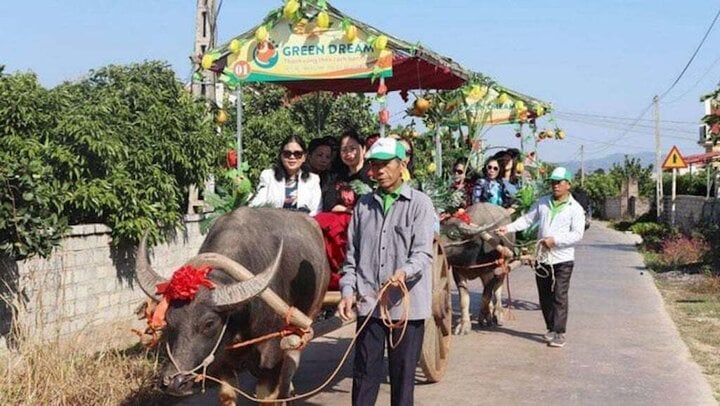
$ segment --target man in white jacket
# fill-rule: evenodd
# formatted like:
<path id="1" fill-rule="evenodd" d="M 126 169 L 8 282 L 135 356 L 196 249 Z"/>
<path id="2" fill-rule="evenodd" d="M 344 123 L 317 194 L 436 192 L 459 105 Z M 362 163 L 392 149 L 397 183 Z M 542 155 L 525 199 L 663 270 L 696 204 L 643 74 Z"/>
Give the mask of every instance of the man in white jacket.
<path id="1" fill-rule="evenodd" d="M 570 194 L 572 175 L 566 168 L 558 167 L 551 173 L 552 195 L 541 197 L 529 211 L 512 223 L 496 230 L 498 234 L 520 231 L 538 223 L 538 259 L 536 279 L 540 304 L 547 329 L 548 330 L 544 337 L 549 346 L 561 348 L 565 345 L 566 340 L 565 336 L 568 312 L 568 296 L 569 284 L 574 265 L 574 245 L 582 239 L 585 227 L 585 216 L 583 208 Z"/>

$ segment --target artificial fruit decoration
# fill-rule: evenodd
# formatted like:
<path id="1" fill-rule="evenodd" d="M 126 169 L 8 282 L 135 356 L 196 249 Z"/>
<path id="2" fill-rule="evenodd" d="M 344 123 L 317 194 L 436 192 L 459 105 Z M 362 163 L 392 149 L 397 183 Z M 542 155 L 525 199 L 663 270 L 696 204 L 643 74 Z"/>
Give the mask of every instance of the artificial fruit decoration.
<path id="1" fill-rule="evenodd" d="M 387 47 L 388 39 L 389 38 L 385 35 L 379 35 L 375 40 L 374 45 L 375 51 L 379 52 L 383 50 Z"/>
<path id="2" fill-rule="evenodd" d="M 202 57 L 201 64 L 202 67 L 207 70 L 211 68 L 214 61 L 211 55 L 207 54 Z"/>
<path id="3" fill-rule="evenodd" d="M 379 111 L 379 118 L 380 124 L 384 125 L 388 124 L 390 116 L 389 111 L 385 108 L 384 108 Z"/>
<path id="4" fill-rule="evenodd" d="M 255 33 L 255 39 L 259 42 L 263 42 L 267 40 L 269 35 L 267 28 L 263 25 L 258 28 Z"/>
<path id="5" fill-rule="evenodd" d="M 327 12 L 323 11 L 321 11 L 317 16 L 316 24 L 318 28 L 325 29 L 329 28 L 330 22 L 330 18 Z"/>
<path id="6" fill-rule="evenodd" d="M 520 138 L 522 137 L 522 133 L 520 132 L 516 132 L 515 134 L 516 138 Z"/>
<path id="7" fill-rule="evenodd" d="M 524 171 L 524 164 L 521 162 L 517 162 L 515 169 L 516 174 L 522 174 Z"/>
<path id="8" fill-rule="evenodd" d="M 511 100 L 509 96 L 505 93 L 501 93 L 497 98 L 496 100 L 498 104 L 504 105 L 510 102 Z"/>
<path id="9" fill-rule="evenodd" d="M 300 7 L 300 3 L 296 0 L 288 0 L 285 5 L 283 9 L 283 17 L 287 20 L 292 22 L 296 18 L 296 14 Z"/>
<path id="10" fill-rule="evenodd" d="M 437 168 L 435 163 L 431 163 L 427 165 L 426 169 L 427 173 L 431 173 L 429 174 L 435 173 Z"/>
<path id="11" fill-rule="evenodd" d="M 242 44 L 240 40 L 238 39 L 233 39 L 230 43 L 228 47 L 229 51 L 232 53 L 236 53 L 240 51 Z"/>
<path id="12" fill-rule="evenodd" d="M 345 30 L 345 39 L 350 42 L 353 42 L 357 37 L 357 28 L 353 25 L 348 25 L 346 29 Z"/>
<path id="13" fill-rule="evenodd" d="M 382 96 L 386 95 L 388 90 L 387 87 L 384 82 L 381 82 L 377 90 L 377 95 Z"/>
<path id="14" fill-rule="evenodd" d="M 563 140 L 564 139 L 566 135 L 563 129 L 558 129 L 555 134 L 556 139 L 561 140 Z"/>
<path id="15" fill-rule="evenodd" d="M 527 108 L 525 104 L 522 100 L 517 100 L 514 105 L 515 109 L 519 112 L 521 112 L 527 110 Z"/>

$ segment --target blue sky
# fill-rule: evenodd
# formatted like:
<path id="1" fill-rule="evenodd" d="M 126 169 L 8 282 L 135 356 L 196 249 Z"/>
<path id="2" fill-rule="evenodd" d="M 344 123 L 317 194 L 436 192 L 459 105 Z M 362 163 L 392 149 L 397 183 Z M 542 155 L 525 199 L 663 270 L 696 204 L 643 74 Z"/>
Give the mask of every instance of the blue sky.
<path id="1" fill-rule="evenodd" d="M 579 146 L 584 143 L 587 160 L 619 152 L 654 151 L 653 113 L 649 111 L 634 130 L 626 133 L 629 124 L 650 102 L 653 95 L 664 92 L 683 68 L 720 6 L 717 1 L 616 0 L 592 1 L 473 1 L 465 0 L 421 1 L 335 0 L 332 4 L 350 15 L 391 34 L 413 42 L 417 41 L 473 70 L 484 73 L 511 88 L 553 103 L 556 112 L 555 120 L 568 134 L 566 141 L 542 141 L 539 152 L 542 159 L 562 161 L 578 157 Z M 195 1 L 118 0 L 42 0 L 15 2 L 7 0 L 0 3 L 0 64 L 6 64 L 6 72 L 34 70 L 46 87 L 79 78 L 91 69 L 112 63 L 126 63 L 152 59 L 168 60 L 181 79 L 189 79 L 194 30 Z M 685 155 L 701 152 L 697 142 L 697 126 L 704 111 L 698 97 L 716 88 L 720 77 L 720 26 L 716 26 L 686 74 L 660 105 L 664 153 L 676 144 Z M 269 9 L 280 5 L 280 1 L 223 0 L 218 26 L 220 42 L 258 23 Z M 517 146 L 512 127 L 502 126 L 488 132 L 488 143 L 495 145 Z M 403 107 L 396 101 L 389 106 L 395 113 Z"/>

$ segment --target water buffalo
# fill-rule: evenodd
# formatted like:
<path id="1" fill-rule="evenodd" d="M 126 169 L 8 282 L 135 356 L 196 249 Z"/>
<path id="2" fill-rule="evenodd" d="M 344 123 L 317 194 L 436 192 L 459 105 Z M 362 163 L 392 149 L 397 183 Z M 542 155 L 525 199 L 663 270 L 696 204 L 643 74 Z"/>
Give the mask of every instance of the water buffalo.
<path id="1" fill-rule="evenodd" d="M 469 224 L 457 217 L 452 217 L 444 221 L 441 226 L 441 242 L 445 249 L 449 263 L 453 266 L 453 274 L 459 294 L 461 310 L 461 321 L 454 329 L 454 334 L 466 334 L 471 330 L 470 313 L 470 299 L 467 282 L 478 277 L 482 280 L 484 288 L 478 321 L 487 325 L 502 324 L 502 312 L 501 291 L 506 275 L 503 268 L 495 265 L 478 268 L 471 268 L 475 265 L 490 263 L 502 257 L 506 258 L 512 255 L 510 249 L 505 246 L 510 244 L 505 240 L 487 241 L 491 236 L 488 232 L 502 225 L 509 224 L 511 220 L 508 212 L 502 207 L 486 203 L 479 203 L 469 207 L 466 211 L 471 221 Z M 508 233 L 507 237 L 510 243 L 514 243 L 514 235 Z"/>
<path id="2" fill-rule="evenodd" d="M 292 391 L 292 379 L 300 359 L 300 350 L 283 350 L 280 346 L 280 338 L 276 338 L 239 349 L 230 350 L 225 348 L 230 343 L 250 339 L 281 330 L 285 325 L 285 320 L 257 295 L 267 286 L 286 302 L 312 318 L 319 312 L 328 283 L 330 272 L 324 249 L 321 231 L 312 218 L 302 213 L 270 208 L 239 208 L 218 218 L 204 240 L 199 253 L 217 253 L 225 256 L 235 262 L 222 269 L 215 266 L 207 276 L 216 286 L 212 289 L 201 287 L 193 300 L 172 301 L 166 313 L 164 334 L 167 338 L 167 345 L 172 358 L 162 371 L 162 388 L 169 394 L 179 396 L 194 394 L 195 384 L 192 374 L 184 373 L 206 363 L 208 375 L 220 378 L 225 382 L 231 383 L 239 370 L 248 370 L 258 378 L 257 395 L 262 398 L 275 399 L 289 396 Z M 156 285 L 164 280 L 150 268 L 143 238 L 137 253 L 137 280 L 145 293 L 156 299 Z M 221 404 L 235 404 L 236 395 L 228 385 L 222 384 L 220 390 Z M 231 276 L 238 267 L 243 271 L 257 275 L 241 283 Z M 209 358 L 215 347 L 217 352 Z"/>

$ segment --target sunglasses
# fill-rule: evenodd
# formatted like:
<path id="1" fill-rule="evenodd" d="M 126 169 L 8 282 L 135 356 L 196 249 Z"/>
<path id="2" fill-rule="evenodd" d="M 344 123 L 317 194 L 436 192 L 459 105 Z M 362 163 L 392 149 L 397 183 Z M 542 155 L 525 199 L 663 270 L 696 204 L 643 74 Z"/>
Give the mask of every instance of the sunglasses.
<path id="1" fill-rule="evenodd" d="M 489 166 L 489 165 L 485 168 L 488 170 L 498 171 L 499 169 L 499 167 L 497 166 Z"/>
<path id="2" fill-rule="evenodd" d="M 298 159 L 302 158 L 305 154 L 305 152 L 303 151 L 293 151 L 286 150 L 282 151 L 282 157 L 286 159 L 290 159 L 293 158 Z"/>

